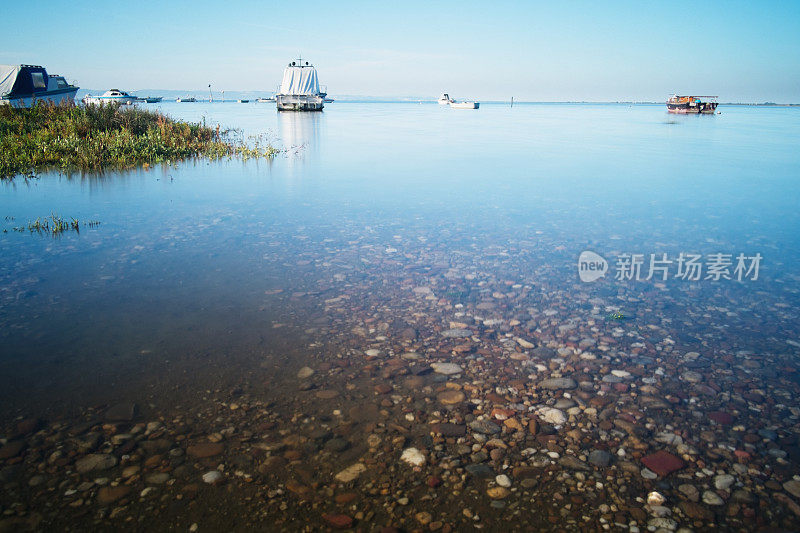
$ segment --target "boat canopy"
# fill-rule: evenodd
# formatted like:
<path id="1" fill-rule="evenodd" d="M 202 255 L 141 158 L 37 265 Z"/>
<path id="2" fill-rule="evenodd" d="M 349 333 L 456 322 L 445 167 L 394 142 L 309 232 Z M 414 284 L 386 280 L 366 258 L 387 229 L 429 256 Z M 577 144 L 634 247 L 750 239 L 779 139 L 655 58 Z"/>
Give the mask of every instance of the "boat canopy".
<path id="1" fill-rule="evenodd" d="M 21 65 L 0 65 L 0 97 L 32 95 L 39 92 L 43 92 L 47 91 L 48 81 L 48 75 L 45 69 L 41 66 Z"/>
<path id="2" fill-rule="evenodd" d="M 279 94 L 284 95 L 317 95 L 320 93 L 317 72 L 313 66 L 307 62 L 300 64 L 300 62 L 291 62 L 284 71 L 283 79 L 280 88 Z"/>

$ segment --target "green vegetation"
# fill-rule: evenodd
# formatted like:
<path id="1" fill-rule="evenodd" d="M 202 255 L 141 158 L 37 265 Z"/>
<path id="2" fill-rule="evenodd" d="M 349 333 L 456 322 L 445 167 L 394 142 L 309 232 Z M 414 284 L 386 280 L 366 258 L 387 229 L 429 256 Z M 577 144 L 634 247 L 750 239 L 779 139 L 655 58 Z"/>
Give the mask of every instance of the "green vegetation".
<path id="1" fill-rule="evenodd" d="M 48 217 L 38 218 L 34 221 L 28 222 L 27 226 L 14 226 L 11 231 L 22 232 L 29 231 L 30 233 L 47 234 L 54 236 L 70 231 L 80 232 L 81 222 L 74 218 L 68 220 L 54 213 Z M 89 221 L 82 224 L 92 228 L 100 225 L 100 221 Z M 6 216 L 5 221 L 13 221 L 15 217 Z M 8 229 L 3 229 L 3 233 L 8 233 Z"/>
<path id="2" fill-rule="evenodd" d="M 17 109 L 10 106 L 0 106 L 0 179 L 13 177 L 20 174 L 32 175 L 42 170 L 57 169 L 65 172 L 115 170 L 162 163 L 169 163 L 190 157 L 204 157 L 215 159 L 226 157 L 267 158 L 273 157 L 278 150 L 268 145 L 264 148 L 257 142 L 250 147 L 242 139 L 232 140 L 229 132 L 210 128 L 203 124 L 195 124 L 174 120 L 156 112 L 112 104 L 108 105 L 79 107 L 74 105 L 38 105 L 29 109 Z"/>

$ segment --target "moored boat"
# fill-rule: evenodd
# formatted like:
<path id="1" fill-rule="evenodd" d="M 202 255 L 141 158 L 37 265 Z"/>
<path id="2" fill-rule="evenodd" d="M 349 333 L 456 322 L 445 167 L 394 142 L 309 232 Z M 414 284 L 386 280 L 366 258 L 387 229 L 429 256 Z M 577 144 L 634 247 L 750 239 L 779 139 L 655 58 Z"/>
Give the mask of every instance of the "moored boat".
<path id="1" fill-rule="evenodd" d="M 145 97 L 141 99 L 139 99 L 144 101 L 147 103 L 158 103 L 162 101 L 163 97 Z"/>
<path id="2" fill-rule="evenodd" d="M 137 97 L 131 95 L 124 91 L 117 89 L 110 89 L 100 96 L 86 95 L 83 99 L 84 104 L 91 105 L 97 105 L 115 103 L 122 105 L 133 104 L 138 100 Z"/>
<path id="3" fill-rule="evenodd" d="M 687 96 L 673 95 L 667 102 L 668 113 L 677 114 L 714 114 L 718 104 L 716 100 L 718 96 Z"/>
<path id="4" fill-rule="evenodd" d="M 450 103 L 450 107 L 456 109 L 478 109 L 480 105 L 480 102 L 470 101 L 458 102 L 454 101 Z"/>
<path id="5" fill-rule="evenodd" d="M 439 97 L 438 102 L 441 105 L 446 105 L 450 104 L 455 101 L 454 100 L 450 98 L 448 93 L 444 93 Z"/>
<path id="6" fill-rule="evenodd" d="M 299 59 L 290 63 L 285 69 L 281 85 L 276 98 L 276 103 L 278 111 L 322 111 L 327 94 L 320 91 L 318 76 L 315 67 L 307 61 Z"/>
<path id="7" fill-rule="evenodd" d="M 180 103 L 184 103 L 188 102 L 189 103 L 196 102 L 196 98 L 188 96 L 186 97 L 180 97 L 176 99 L 176 102 Z"/>
<path id="8" fill-rule="evenodd" d="M 55 75 L 48 75 L 45 67 L 30 65 L 0 65 L 0 105 L 10 105 L 16 107 L 30 107 L 38 102 L 47 102 L 56 104 L 67 103 L 74 103 L 74 99 L 79 87 L 68 83 L 63 76 Z"/>

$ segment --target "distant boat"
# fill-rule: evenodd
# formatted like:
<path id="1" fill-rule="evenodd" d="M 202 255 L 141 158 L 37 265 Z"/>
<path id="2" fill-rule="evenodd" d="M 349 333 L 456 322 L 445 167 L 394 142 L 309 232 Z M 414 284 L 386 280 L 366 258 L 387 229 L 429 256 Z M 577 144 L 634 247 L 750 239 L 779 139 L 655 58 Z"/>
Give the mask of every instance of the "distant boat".
<path id="1" fill-rule="evenodd" d="M 455 101 L 450 98 L 448 93 L 444 93 L 439 97 L 438 102 L 441 105 L 447 105 Z"/>
<path id="2" fill-rule="evenodd" d="M 248 99 L 240 99 L 239 98 L 238 103 L 248 103 L 251 101 Z"/>
<path id="3" fill-rule="evenodd" d="M 0 65 L 0 105 L 11 105 L 15 107 L 30 107 L 37 102 L 51 102 L 55 104 L 66 103 L 73 103 L 79 87 L 68 83 L 64 77 L 56 75 L 48 75 L 44 67 L 29 65 Z"/>
<path id="4" fill-rule="evenodd" d="M 478 109 L 480 105 L 480 102 L 469 101 L 459 102 L 453 101 L 450 103 L 450 107 L 456 109 Z"/>
<path id="5" fill-rule="evenodd" d="M 95 105 L 115 103 L 122 105 L 133 104 L 138 100 L 137 98 L 124 91 L 117 89 L 111 89 L 99 96 L 86 95 L 83 99 L 84 104 L 91 105 Z"/>
<path id="6" fill-rule="evenodd" d="M 275 102 L 276 100 L 276 98 L 274 97 L 270 97 L 266 98 L 262 97 L 256 100 L 256 102 L 261 103 Z"/>
<path id="7" fill-rule="evenodd" d="M 158 103 L 162 101 L 163 97 L 146 97 L 141 99 L 147 103 Z"/>
<path id="8" fill-rule="evenodd" d="M 285 70 L 280 88 L 276 97 L 277 109 L 281 111 L 322 111 L 327 93 L 321 92 L 316 68 L 307 61 L 303 62 L 301 58 L 288 64 Z"/>
<path id="9" fill-rule="evenodd" d="M 677 114 L 714 114 L 718 104 L 716 100 L 718 96 L 685 96 L 673 95 L 667 102 L 668 113 Z M 705 101 L 701 99 L 710 99 Z"/>
<path id="10" fill-rule="evenodd" d="M 188 102 L 186 103 L 196 102 L 196 98 L 187 96 L 182 98 L 180 97 L 176 99 L 176 102 L 181 103 Z"/>

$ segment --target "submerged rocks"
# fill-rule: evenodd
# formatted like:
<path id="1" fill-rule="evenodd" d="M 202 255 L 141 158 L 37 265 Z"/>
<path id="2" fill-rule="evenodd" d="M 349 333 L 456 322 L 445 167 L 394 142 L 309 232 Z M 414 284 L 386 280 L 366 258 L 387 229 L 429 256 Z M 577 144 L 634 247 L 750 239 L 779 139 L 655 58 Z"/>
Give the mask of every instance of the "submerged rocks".
<path id="1" fill-rule="evenodd" d="M 305 366 L 300 369 L 297 374 L 297 378 L 303 380 L 301 379 L 306 379 L 314 375 L 315 371 L 309 367 Z"/>
<path id="2" fill-rule="evenodd" d="M 348 483 L 358 478 L 362 473 L 366 471 L 366 466 L 361 463 L 357 463 L 350 466 L 338 473 L 335 477 L 336 480 L 342 483 Z"/>
<path id="3" fill-rule="evenodd" d="M 439 402 L 445 405 L 454 405 L 459 404 L 465 400 L 465 396 L 463 392 L 456 390 L 447 390 L 438 394 L 437 398 Z"/>
<path id="4" fill-rule="evenodd" d="M 542 421 L 556 426 L 563 425 L 567 420 L 565 413 L 559 409 L 545 406 L 537 409 L 537 414 Z"/>
<path id="5" fill-rule="evenodd" d="M 187 449 L 187 454 L 192 457 L 197 458 L 203 458 L 212 457 L 221 454 L 224 450 L 224 445 L 221 443 L 201 443 L 189 446 Z"/>
<path id="6" fill-rule="evenodd" d="M 460 338 L 469 337 L 473 334 L 470 330 L 461 328 L 457 328 L 453 329 L 449 329 L 441 332 L 441 336 L 448 338 Z"/>
<path id="7" fill-rule="evenodd" d="M 463 371 L 462 367 L 457 364 L 453 363 L 433 363 L 430 365 L 436 373 L 446 375 L 453 375 L 462 373 Z"/>
<path id="8" fill-rule="evenodd" d="M 549 390 L 570 389 L 574 389 L 577 387 L 577 383 L 573 379 L 569 378 L 565 378 L 552 378 L 546 379 L 542 381 L 538 384 L 538 387 Z"/>
<path id="9" fill-rule="evenodd" d="M 404 450 L 401 455 L 400 460 L 412 466 L 421 466 L 426 463 L 426 459 L 425 455 L 420 452 L 417 448 L 412 447 Z"/>
<path id="10" fill-rule="evenodd" d="M 219 484 L 223 479 L 222 473 L 217 470 L 213 470 L 203 474 L 202 479 L 204 483 L 211 484 Z"/>
<path id="11" fill-rule="evenodd" d="M 487 434 L 495 434 L 500 433 L 501 429 L 498 425 L 488 420 L 481 419 L 470 422 L 469 427 L 474 431 L 478 433 Z"/>
<path id="12" fill-rule="evenodd" d="M 97 495 L 97 502 L 102 505 L 106 505 L 114 502 L 126 496 L 131 492 L 131 487 L 124 485 L 117 486 L 110 486 L 99 488 Z"/>
<path id="13" fill-rule="evenodd" d="M 75 468 L 78 473 L 85 473 L 96 470 L 105 470 L 114 467 L 117 463 L 117 459 L 115 456 L 108 454 L 91 454 L 76 461 Z"/>
<path id="14" fill-rule="evenodd" d="M 587 459 L 589 463 L 595 466 L 602 467 L 608 466 L 611 460 L 611 454 L 604 450 L 595 449 L 590 452 Z"/>
<path id="15" fill-rule="evenodd" d="M 672 472 L 683 468 L 685 464 L 681 459 L 670 453 L 663 450 L 661 450 L 644 457 L 640 460 L 647 468 L 661 476 L 666 476 Z"/>

